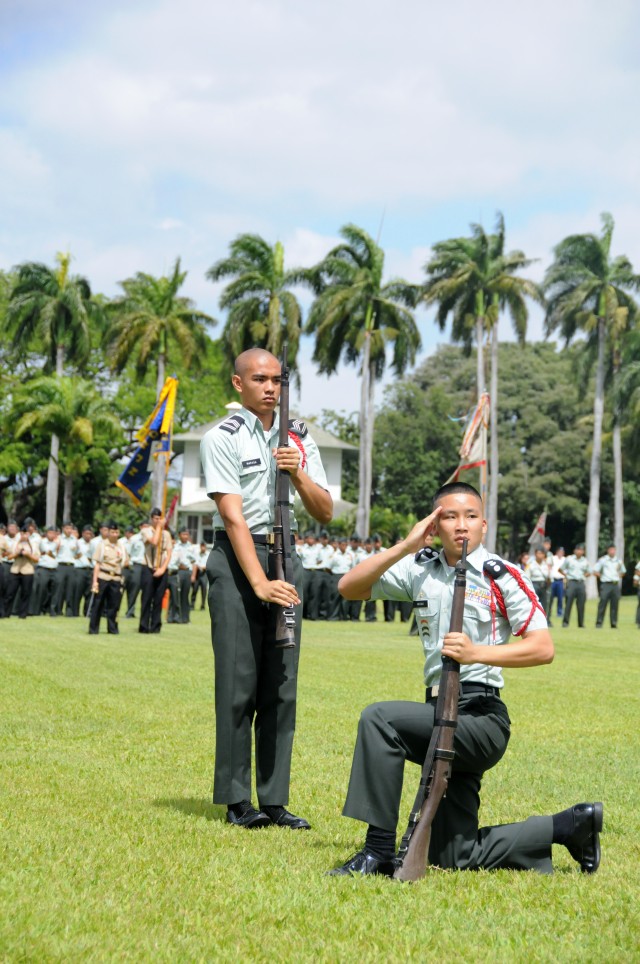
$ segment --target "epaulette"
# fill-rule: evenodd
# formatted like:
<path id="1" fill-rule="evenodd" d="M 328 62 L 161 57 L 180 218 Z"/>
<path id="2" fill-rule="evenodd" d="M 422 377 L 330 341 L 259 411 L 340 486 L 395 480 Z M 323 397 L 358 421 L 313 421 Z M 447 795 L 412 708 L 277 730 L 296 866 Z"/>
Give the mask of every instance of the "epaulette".
<path id="1" fill-rule="evenodd" d="M 493 579 L 499 578 L 507 572 L 507 567 L 502 560 L 496 558 L 486 559 L 483 568 L 484 572 Z"/>
<path id="2" fill-rule="evenodd" d="M 417 563 L 425 563 L 433 560 L 439 557 L 438 551 L 430 547 L 424 547 L 415 554 L 414 561 Z"/>
<path id="3" fill-rule="evenodd" d="M 230 416 L 218 426 L 218 428 L 228 433 L 233 434 L 237 432 L 245 422 L 244 418 L 237 414 Z"/>
<path id="4" fill-rule="evenodd" d="M 301 439 L 305 438 L 308 433 L 308 429 L 306 423 L 299 419 L 290 419 L 288 427 L 290 431 L 297 435 Z"/>

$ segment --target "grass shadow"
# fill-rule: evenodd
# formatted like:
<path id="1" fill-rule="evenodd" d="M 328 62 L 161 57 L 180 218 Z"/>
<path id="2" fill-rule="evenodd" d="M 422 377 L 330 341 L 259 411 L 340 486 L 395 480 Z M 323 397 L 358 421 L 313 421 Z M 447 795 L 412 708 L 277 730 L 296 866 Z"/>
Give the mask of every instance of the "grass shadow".
<path id="1" fill-rule="evenodd" d="M 226 806 L 220 805 L 215 805 L 206 799 L 190 798 L 160 798 L 153 801 L 153 805 L 159 807 L 164 807 L 175 810 L 190 816 L 202 817 L 210 821 L 226 822 Z"/>

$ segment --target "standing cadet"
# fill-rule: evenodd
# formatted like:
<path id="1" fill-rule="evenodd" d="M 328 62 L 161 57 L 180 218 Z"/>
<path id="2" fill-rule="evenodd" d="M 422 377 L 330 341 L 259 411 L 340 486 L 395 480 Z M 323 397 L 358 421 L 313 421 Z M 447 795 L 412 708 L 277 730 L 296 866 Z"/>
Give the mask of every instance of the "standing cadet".
<path id="1" fill-rule="evenodd" d="M 549 598 L 549 604 L 548 615 L 550 617 L 554 599 L 557 600 L 557 615 L 559 618 L 563 616 L 563 603 L 565 591 L 564 586 L 564 578 L 562 573 L 560 567 L 565 558 L 564 547 L 558 547 L 552 558 L 553 559 L 551 571 L 551 584 Z"/>
<path id="2" fill-rule="evenodd" d="M 521 823 L 478 828 L 481 777 L 503 757 L 509 739 L 510 719 L 501 697 L 503 682 L 501 667 L 518 668 L 551 663 L 555 652 L 544 613 L 523 576 L 481 546 L 486 527 L 479 492 L 464 483 L 449 483 L 436 492 L 432 513 L 414 527 L 403 541 L 383 553 L 374 555 L 344 576 L 339 587 L 346 598 L 391 598 L 417 600 L 420 632 L 426 656 L 425 668 L 426 702 L 397 701 L 372 704 L 361 715 L 344 815 L 369 824 L 364 848 L 331 874 L 393 874 L 397 823 L 406 761 L 423 764 L 435 722 L 436 699 L 444 655 L 461 663 L 459 703 L 452 774 L 433 823 L 428 862 L 445 869 L 530 869 L 550 874 L 552 843 L 564 844 L 585 873 L 596 871 L 600 861 L 599 833 L 602 828 L 602 804 L 581 803 L 553 816 L 532 817 Z M 460 561 L 464 539 L 468 540 L 466 592 L 462 633 L 449 631 L 456 562 Z M 441 538 L 443 549 L 437 558 L 423 562 L 414 558 L 433 529 Z M 520 639 L 510 642 L 513 633 Z"/>
<path id="3" fill-rule="evenodd" d="M 141 531 L 132 534 L 129 540 L 127 549 L 130 563 L 129 570 L 129 584 L 127 588 L 127 608 L 125 618 L 135 618 L 135 604 L 141 588 L 141 574 L 144 561 L 144 543 L 142 538 Z"/>
<path id="4" fill-rule="evenodd" d="M 45 536 L 40 538 L 36 534 L 29 537 L 38 541 L 39 557 L 35 571 L 30 606 L 30 614 L 38 616 L 48 610 L 51 617 L 57 616 L 55 609 L 55 582 L 56 578 L 58 545 L 58 529 L 54 526 L 49 526 L 46 530 Z"/>
<path id="5" fill-rule="evenodd" d="M 539 548 L 535 550 L 534 559 L 529 562 L 527 569 L 527 573 L 530 579 L 539 601 L 546 614 L 548 611 L 548 597 L 551 578 L 551 566 L 548 560 L 547 554 L 544 548 Z M 551 622 L 548 617 L 548 625 L 551 626 Z"/>
<path id="6" fill-rule="evenodd" d="M 5 600 L 5 618 L 12 616 L 14 600 L 17 604 L 18 618 L 25 619 L 29 613 L 34 577 L 35 568 L 39 558 L 39 538 L 29 534 L 29 528 L 25 523 L 14 541 L 8 557 L 11 563 Z"/>
<path id="7" fill-rule="evenodd" d="M 87 616 L 88 598 L 91 589 L 93 565 L 91 559 L 92 541 L 94 537 L 93 527 L 85 525 L 82 530 L 81 537 L 78 541 L 74 562 L 71 601 L 71 615 L 76 617 L 80 615 L 81 609 L 83 615 Z"/>
<path id="8" fill-rule="evenodd" d="M 317 560 L 314 579 L 315 583 L 315 591 L 313 604 L 308 611 L 308 619 L 328 619 L 331 614 L 331 591 L 332 587 L 331 572 L 331 560 L 334 554 L 334 549 L 330 543 L 329 534 L 326 530 L 321 530 L 317 550 Z"/>
<path id="9" fill-rule="evenodd" d="M 227 805 L 227 821 L 245 829 L 273 824 L 294 829 L 309 829 L 308 822 L 285 809 L 288 803 L 291 756 L 295 724 L 297 675 L 300 648 L 302 568 L 296 552 L 291 552 L 295 585 L 269 577 L 268 541 L 274 524 L 276 468 L 290 473 L 291 497 L 297 492 L 308 514 L 325 525 L 332 517 L 332 501 L 317 447 L 305 424 L 295 419 L 289 423 L 290 446 L 278 448 L 279 418 L 276 408 L 280 396 L 281 366 L 278 359 L 263 349 L 250 349 L 237 357 L 232 383 L 241 398 L 242 408 L 206 434 L 200 446 L 207 493 L 216 503 L 213 518 L 215 536 L 207 567 L 215 669 L 216 747 L 213 802 Z M 277 611 L 281 607 L 296 607 L 295 648 L 278 648 L 275 638 Z M 251 767 L 252 729 L 255 733 L 255 766 L 259 811 L 251 805 Z"/>
<path id="10" fill-rule="evenodd" d="M 122 573 L 125 560 L 125 550 L 118 542 L 120 535 L 119 525 L 112 521 L 107 524 L 108 529 L 107 536 L 97 547 L 93 556 L 94 566 L 92 584 L 92 591 L 95 595 L 90 615 L 89 634 L 98 634 L 100 620 L 103 610 L 107 620 L 108 634 L 119 634 L 117 620 L 123 589 L 123 578 Z"/>
<path id="11" fill-rule="evenodd" d="M 358 564 L 365 558 L 365 550 L 358 534 L 354 533 L 350 539 L 350 547 L 353 557 L 353 566 Z M 348 605 L 349 617 L 350 621 L 359 621 L 362 605 L 362 600 L 349 600 Z"/>
<path id="12" fill-rule="evenodd" d="M 176 561 L 177 584 L 179 603 L 178 613 L 174 615 L 174 622 L 185 624 L 190 622 L 190 594 L 197 577 L 197 562 L 196 551 L 190 539 L 190 534 L 188 528 L 182 528 L 179 532 L 177 541 L 174 545 L 172 555 L 172 562 Z"/>
<path id="13" fill-rule="evenodd" d="M 317 576 L 319 544 L 313 531 L 308 531 L 305 536 L 304 545 L 299 553 L 303 570 L 303 612 L 304 618 L 315 620 L 316 596 L 318 587 Z"/>
<path id="14" fill-rule="evenodd" d="M 56 615 L 62 615 L 64 607 L 67 616 L 72 616 L 72 592 L 74 569 L 74 563 L 78 547 L 78 541 L 73 532 L 73 524 L 69 521 L 64 521 L 62 528 L 62 532 L 57 539 L 57 567 L 55 571 L 54 590 L 54 600 L 53 605 Z"/>
<path id="15" fill-rule="evenodd" d="M 168 580 L 167 569 L 171 559 L 172 543 L 170 534 L 165 528 L 165 523 L 160 508 L 154 508 L 151 513 L 151 522 L 140 527 L 145 550 L 141 574 L 141 614 L 139 628 L 139 633 L 160 633 L 162 618 L 162 603 Z"/>
<path id="16" fill-rule="evenodd" d="M 617 628 L 618 616 L 618 608 L 620 596 L 620 580 L 627 570 L 623 562 L 617 558 L 615 543 L 608 546 L 607 553 L 599 558 L 594 568 L 594 573 L 599 583 L 599 599 L 596 622 L 596 628 L 602 628 L 605 612 L 608 604 L 611 628 Z"/>
<path id="17" fill-rule="evenodd" d="M 200 609 L 204 610 L 208 586 L 206 571 L 207 562 L 210 550 L 205 542 L 201 542 L 197 556 L 197 573 L 191 596 L 191 608 L 195 608 L 199 593 L 201 597 L 201 604 Z"/>
<path id="18" fill-rule="evenodd" d="M 588 562 L 584 555 L 585 549 L 583 542 L 575 545 L 574 554 L 566 557 L 559 567 L 559 571 L 565 575 L 567 580 L 567 586 L 563 621 L 562 625 L 565 629 L 569 625 L 571 611 L 574 599 L 576 603 L 579 628 L 584 628 L 584 617 L 586 594 L 585 578 L 592 573 Z"/>
<path id="19" fill-rule="evenodd" d="M 338 593 L 338 585 L 340 578 L 350 570 L 354 563 L 354 558 L 346 537 L 341 536 L 336 549 L 331 559 L 331 574 L 332 586 L 330 603 L 331 607 L 329 619 L 333 621 L 349 621 L 348 602 Z"/>
<path id="20" fill-rule="evenodd" d="M 636 626 L 640 629 L 640 560 L 636 564 L 633 579 L 633 584 L 637 591 L 638 603 L 636 611 Z"/>

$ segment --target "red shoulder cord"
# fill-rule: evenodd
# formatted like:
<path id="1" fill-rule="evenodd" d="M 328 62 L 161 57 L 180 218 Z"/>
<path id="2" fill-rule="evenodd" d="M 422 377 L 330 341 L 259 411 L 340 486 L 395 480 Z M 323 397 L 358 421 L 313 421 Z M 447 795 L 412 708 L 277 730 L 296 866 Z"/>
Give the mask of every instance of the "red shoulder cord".
<path id="1" fill-rule="evenodd" d="M 504 562 L 506 568 L 532 603 L 529 615 L 525 622 L 519 631 L 513 634 L 517 637 L 523 636 L 527 629 L 537 608 L 546 616 L 546 613 L 541 605 L 537 596 L 532 588 L 528 586 L 523 578 L 520 570 Z M 496 602 L 502 616 L 507 620 L 507 612 L 502 591 L 494 577 L 490 575 L 489 577 L 491 585 L 491 599 L 490 606 L 492 618 L 492 633 L 495 642 L 496 630 L 495 624 L 496 608 Z"/>
<path id="2" fill-rule="evenodd" d="M 302 458 L 301 459 L 300 468 L 304 469 L 307 462 L 306 452 L 302 443 L 298 436 L 293 433 L 289 430 L 288 436 L 300 450 Z"/>

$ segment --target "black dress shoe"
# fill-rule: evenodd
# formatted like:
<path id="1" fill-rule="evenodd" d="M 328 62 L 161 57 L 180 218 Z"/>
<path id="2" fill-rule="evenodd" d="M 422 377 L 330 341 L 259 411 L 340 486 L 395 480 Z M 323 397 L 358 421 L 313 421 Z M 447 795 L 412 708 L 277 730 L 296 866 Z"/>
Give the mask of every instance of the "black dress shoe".
<path id="1" fill-rule="evenodd" d="M 310 825 L 305 819 L 291 813 L 281 806 L 262 806 L 262 811 L 267 814 L 270 820 L 274 825 L 291 829 L 296 830 L 302 829 L 307 830 L 311 829 Z"/>
<path id="2" fill-rule="evenodd" d="M 599 867 L 601 854 L 599 834 L 602 830 L 603 824 L 603 805 L 600 801 L 596 803 L 583 803 L 576 805 L 572 808 L 574 820 L 574 829 L 565 844 L 571 855 L 580 865 L 582 872 L 587 873 L 594 873 Z"/>
<path id="3" fill-rule="evenodd" d="M 268 815 L 261 810 L 256 810 L 249 801 L 242 801 L 228 808 L 227 813 L 227 822 L 248 829 L 256 829 L 270 825 L 271 821 Z"/>
<path id="4" fill-rule="evenodd" d="M 395 870 L 395 859 L 382 860 L 368 852 L 365 849 L 354 854 L 344 865 L 326 872 L 330 876 L 348 876 L 376 874 L 392 877 Z"/>

